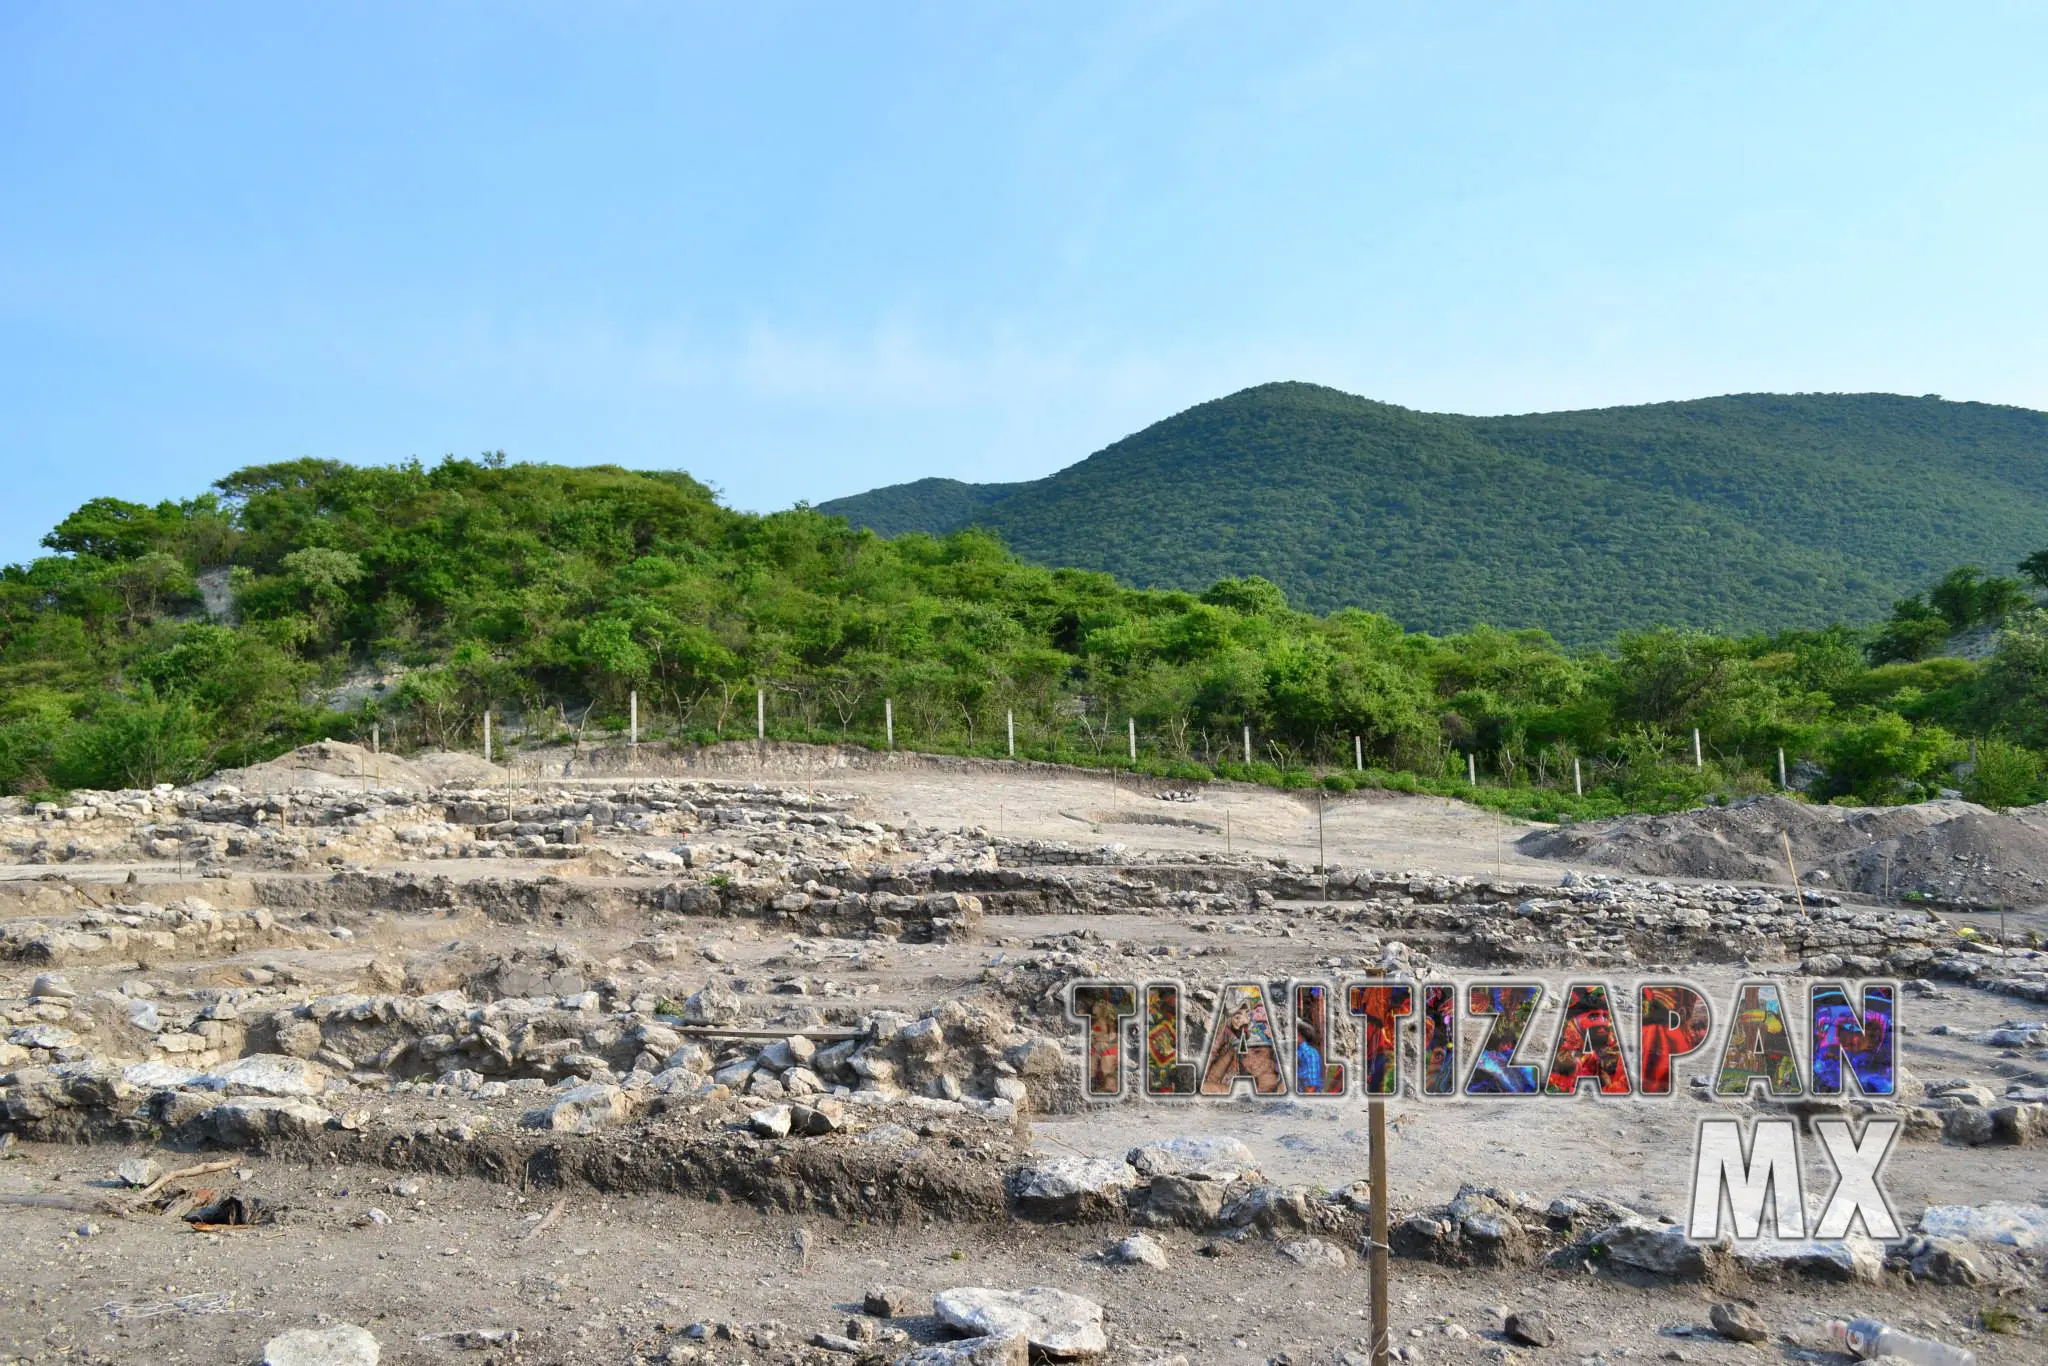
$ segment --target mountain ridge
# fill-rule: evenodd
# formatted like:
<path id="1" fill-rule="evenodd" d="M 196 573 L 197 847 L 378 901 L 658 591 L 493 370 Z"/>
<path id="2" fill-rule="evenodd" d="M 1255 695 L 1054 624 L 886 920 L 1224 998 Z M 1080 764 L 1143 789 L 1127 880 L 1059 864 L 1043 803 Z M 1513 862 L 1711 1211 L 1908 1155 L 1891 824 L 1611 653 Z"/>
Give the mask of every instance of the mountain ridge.
<path id="1" fill-rule="evenodd" d="M 1484 417 L 1422 412 L 1303 382 L 1276 382 L 1195 404 L 1040 480 L 987 485 L 928 479 L 828 501 L 818 509 L 889 535 L 985 527 L 1033 562 L 1105 570 L 1135 585 L 1198 590 L 1220 578 L 1256 573 L 1277 582 L 1296 604 L 1324 612 L 1352 605 L 1385 612 L 1412 629 L 1455 631 L 1477 624 L 1544 628 L 1576 644 L 1666 624 L 1735 631 L 1872 620 L 1958 560 L 2003 572 L 2048 532 L 2048 414 L 2011 406 L 1883 394 L 1741 394 L 1613 408 Z"/>

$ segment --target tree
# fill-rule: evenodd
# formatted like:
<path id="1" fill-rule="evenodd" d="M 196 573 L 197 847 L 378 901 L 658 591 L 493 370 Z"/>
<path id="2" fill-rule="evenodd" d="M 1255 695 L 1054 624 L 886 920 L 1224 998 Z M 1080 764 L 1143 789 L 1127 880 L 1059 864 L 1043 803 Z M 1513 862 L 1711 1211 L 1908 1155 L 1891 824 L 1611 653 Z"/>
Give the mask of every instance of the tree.
<path id="1" fill-rule="evenodd" d="M 1866 720 L 1836 729 L 1821 746 L 1830 794 L 1850 795 L 1870 804 L 1890 804 L 1923 796 L 1918 785 L 1954 746 L 1953 737 L 1938 728 L 1916 728 L 1898 714 L 1878 713 Z"/>
<path id="2" fill-rule="evenodd" d="M 1987 576 L 1974 564 L 1953 568 L 1929 593 L 1929 601 L 1955 631 L 1998 618 L 2019 607 L 2029 605 L 2030 600 L 2021 581 L 2001 576 Z"/>
<path id="3" fill-rule="evenodd" d="M 1922 595 L 1915 594 L 1894 603 L 1892 614 L 1868 647 L 1869 657 L 1874 664 L 1895 661 L 1913 662 L 1925 658 L 1947 639 L 1954 628 L 1946 614 L 1928 603 Z"/>
<path id="4" fill-rule="evenodd" d="M 2019 567 L 2029 580 L 2039 587 L 2048 589 L 2048 547 L 2030 555 L 2020 562 Z"/>

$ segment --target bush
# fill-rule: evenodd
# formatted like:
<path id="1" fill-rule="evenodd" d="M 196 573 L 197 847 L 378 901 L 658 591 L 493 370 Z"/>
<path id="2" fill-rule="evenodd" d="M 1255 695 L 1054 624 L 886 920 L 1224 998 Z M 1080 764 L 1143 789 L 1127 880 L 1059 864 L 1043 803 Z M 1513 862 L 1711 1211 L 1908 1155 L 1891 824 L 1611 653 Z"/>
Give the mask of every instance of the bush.
<path id="1" fill-rule="evenodd" d="M 1974 769 L 1963 784 L 1963 791 L 1970 800 L 1998 809 L 2029 805 L 2048 798 L 2048 779 L 2041 756 L 2020 746 L 1996 738 L 1979 743 Z"/>
<path id="2" fill-rule="evenodd" d="M 207 720 L 184 698 L 160 698 L 147 689 L 138 698 L 110 698 L 87 720 L 72 726 L 57 743 L 50 776 L 66 787 L 101 789 L 146 788 L 161 782 L 188 783 L 209 772 L 213 755 Z"/>

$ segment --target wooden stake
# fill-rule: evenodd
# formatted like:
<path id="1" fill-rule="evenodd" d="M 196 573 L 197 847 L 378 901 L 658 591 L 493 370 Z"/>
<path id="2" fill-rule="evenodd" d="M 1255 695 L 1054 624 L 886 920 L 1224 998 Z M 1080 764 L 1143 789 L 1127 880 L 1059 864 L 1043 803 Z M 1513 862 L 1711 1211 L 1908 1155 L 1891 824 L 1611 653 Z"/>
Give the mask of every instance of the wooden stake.
<path id="1" fill-rule="evenodd" d="M 1128 750 L 1129 758 L 1134 764 L 1137 758 L 1137 751 L 1135 735 L 1135 718 L 1127 718 Z"/>
<path id="2" fill-rule="evenodd" d="M 1468 783 L 1476 787 L 1476 754 L 1467 752 L 1468 766 Z"/>
<path id="3" fill-rule="evenodd" d="M 1696 769 L 1703 768 L 1703 760 L 1701 740 L 1701 732 L 1696 726 L 1693 730 L 1693 746 Z"/>
<path id="4" fill-rule="evenodd" d="M 1778 773 L 1779 781 L 1781 789 L 1789 788 L 1784 750 L 1781 746 L 1777 751 Z"/>
<path id="5" fill-rule="evenodd" d="M 1008 748 L 1008 754 L 1011 759 L 1016 758 L 1016 748 L 1014 714 L 1014 709 L 1006 711 L 1006 724 Z"/>
<path id="6" fill-rule="evenodd" d="M 1803 912 L 1805 908 L 1804 897 L 1790 843 L 1788 832 L 1781 830 L 1781 842 L 1791 876 L 1797 904 Z"/>
<path id="7" fill-rule="evenodd" d="M 637 752 L 638 729 L 637 689 L 629 692 L 629 751 Z"/>
<path id="8" fill-rule="evenodd" d="M 893 751 L 894 743 L 893 714 L 893 700 L 885 698 L 885 727 L 886 747 Z"/>
<path id="9" fill-rule="evenodd" d="M 757 689 L 757 740 L 765 741 L 765 689 Z"/>
<path id="10" fill-rule="evenodd" d="M 1252 753 L 1250 729 L 1249 725 L 1245 725 L 1243 729 L 1243 752 L 1245 765 L 1249 767 L 1252 761 Z"/>
<path id="11" fill-rule="evenodd" d="M 1574 756 L 1573 763 L 1575 795 L 1583 798 L 1583 784 L 1581 762 L 1579 756 Z"/>
<path id="12" fill-rule="evenodd" d="M 1325 873 L 1327 868 L 1325 842 L 1324 817 L 1324 801 L 1322 792 L 1318 790 L 1316 798 L 1316 810 L 1318 825 L 1318 861 L 1316 870 L 1318 874 Z"/>
<path id="13" fill-rule="evenodd" d="M 487 708 L 483 715 L 483 757 L 486 763 L 490 763 L 492 756 L 491 712 Z"/>
<path id="14" fill-rule="evenodd" d="M 1362 737 L 1354 734 L 1354 761 L 1355 771 L 1363 772 L 1362 745 Z"/>

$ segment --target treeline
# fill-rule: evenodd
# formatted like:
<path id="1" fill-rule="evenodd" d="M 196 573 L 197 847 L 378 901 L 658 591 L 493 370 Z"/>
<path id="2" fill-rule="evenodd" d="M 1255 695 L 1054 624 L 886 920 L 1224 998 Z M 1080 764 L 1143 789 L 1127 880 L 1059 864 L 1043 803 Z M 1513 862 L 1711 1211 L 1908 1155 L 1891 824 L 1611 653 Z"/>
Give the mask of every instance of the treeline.
<path id="1" fill-rule="evenodd" d="M 44 538 L 53 554 L 0 572 L 0 790 L 18 793 L 189 780 L 219 766 L 257 761 L 314 738 L 383 735 L 388 747 L 476 747 L 486 710 L 518 744 L 619 731 L 637 693 L 644 738 L 752 737 L 760 688 L 774 737 L 882 743 L 887 705 L 901 746 L 1001 755 L 1013 717 L 1020 756 L 1125 765 L 1133 727 L 1146 771 L 1343 787 L 1368 782 L 1463 795 L 1539 818 L 1668 808 L 1775 787 L 1778 751 L 1814 798 L 1894 803 L 1953 787 L 1996 806 L 2048 799 L 2048 615 L 1976 570 L 1944 580 L 1921 607 L 1968 599 L 1972 622 L 1997 605 L 1984 659 L 1943 658 L 1893 639 L 1913 600 L 1874 631 L 1839 626 L 1738 638 L 1671 629 L 1625 634 L 1611 651 L 1566 651 L 1540 630 L 1419 635 L 1368 612 L 1299 613 L 1263 578 L 1224 579 L 1201 594 L 1127 589 L 1103 573 L 1026 566 L 984 532 L 883 539 L 806 508 L 761 517 L 730 511 L 686 474 L 516 464 L 493 457 L 365 469 L 311 459 L 241 470 L 196 499 L 149 506 L 95 498 Z"/>

